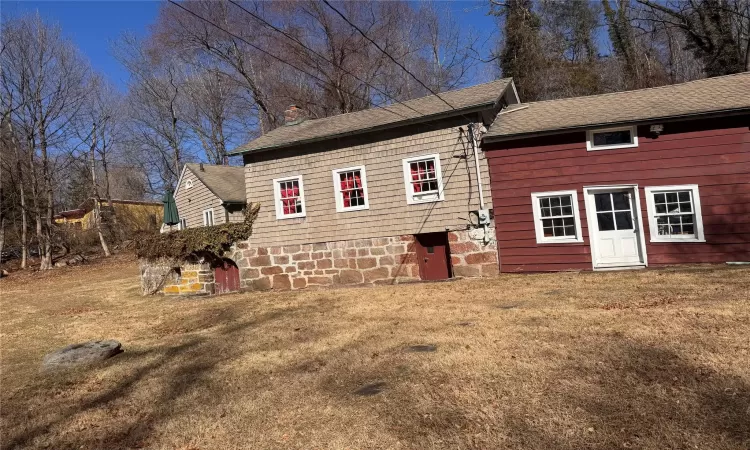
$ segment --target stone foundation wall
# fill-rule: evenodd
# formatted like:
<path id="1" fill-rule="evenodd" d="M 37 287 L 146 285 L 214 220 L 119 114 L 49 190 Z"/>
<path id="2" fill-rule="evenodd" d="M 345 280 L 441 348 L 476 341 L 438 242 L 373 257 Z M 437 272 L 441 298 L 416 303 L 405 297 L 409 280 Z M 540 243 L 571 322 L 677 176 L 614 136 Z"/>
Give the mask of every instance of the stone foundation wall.
<path id="1" fill-rule="evenodd" d="M 214 293 L 214 275 L 213 271 L 208 263 L 196 263 L 194 264 L 182 264 L 180 267 L 180 275 L 174 274 L 165 282 L 162 292 L 168 295 L 209 295 Z"/>
<path id="2" fill-rule="evenodd" d="M 237 244 L 229 257 L 235 261 L 240 270 L 241 288 L 245 290 L 292 290 L 324 286 L 395 284 L 420 280 L 414 235 L 403 235 L 390 237 L 270 247 L 252 247 L 252 240 Z M 484 277 L 497 275 L 499 271 L 494 229 L 489 229 L 487 234 L 493 238 L 487 245 L 481 241 L 481 230 L 449 232 L 449 242 L 453 275 L 463 277 Z"/>

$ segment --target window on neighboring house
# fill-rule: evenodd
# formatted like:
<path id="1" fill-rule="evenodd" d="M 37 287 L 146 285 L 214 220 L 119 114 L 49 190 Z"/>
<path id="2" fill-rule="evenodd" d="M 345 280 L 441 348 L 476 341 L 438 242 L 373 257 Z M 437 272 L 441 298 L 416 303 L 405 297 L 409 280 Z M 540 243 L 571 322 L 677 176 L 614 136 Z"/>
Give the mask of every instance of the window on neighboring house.
<path id="1" fill-rule="evenodd" d="M 559 191 L 553 192 L 531 193 L 532 206 L 537 243 L 556 243 L 583 242 L 580 221 L 580 216 L 578 207 L 576 191 Z"/>
<path id="2" fill-rule="evenodd" d="M 595 130 L 591 130 L 587 131 L 587 150 L 591 151 L 622 148 L 637 147 L 638 143 L 637 130 L 634 125 L 629 127 L 625 127 Z"/>
<path id="3" fill-rule="evenodd" d="M 428 202 L 442 201 L 444 197 L 439 155 L 427 155 L 403 160 L 403 166 L 405 186 L 408 204 L 412 204 Z"/>
<path id="4" fill-rule="evenodd" d="M 362 166 L 342 169 L 337 169 L 333 171 L 333 179 L 336 198 L 336 208 L 338 212 L 362 210 L 369 208 L 367 192 L 365 168 Z"/>
<path id="5" fill-rule="evenodd" d="M 187 229 L 187 220 L 184 218 L 179 219 L 178 230 L 182 230 Z"/>
<path id="6" fill-rule="evenodd" d="M 214 224 L 214 218 L 213 209 L 208 209 L 203 212 L 203 220 L 204 226 L 213 226 Z"/>
<path id="7" fill-rule="evenodd" d="M 277 219 L 305 217 L 304 192 L 302 178 L 300 175 L 294 177 L 282 178 L 273 180 L 275 204 L 276 215 Z"/>
<path id="8" fill-rule="evenodd" d="M 682 185 L 678 186 L 645 187 L 651 238 L 651 242 L 667 242 L 684 241 L 705 242 L 700 204 L 699 189 L 697 185 Z"/>
<path id="9" fill-rule="evenodd" d="M 191 179 L 189 179 L 185 181 L 185 188 L 191 188 L 193 185 L 193 183 Z"/>

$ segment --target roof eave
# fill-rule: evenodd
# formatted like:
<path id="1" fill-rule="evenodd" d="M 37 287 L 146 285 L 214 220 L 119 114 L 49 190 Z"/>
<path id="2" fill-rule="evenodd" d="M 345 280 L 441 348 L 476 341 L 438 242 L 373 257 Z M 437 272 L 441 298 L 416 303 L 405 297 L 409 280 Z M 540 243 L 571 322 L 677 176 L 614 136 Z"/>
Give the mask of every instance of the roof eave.
<path id="1" fill-rule="evenodd" d="M 415 118 L 378 126 L 329 135 L 278 145 L 255 148 L 250 150 L 233 150 L 229 155 L 240 155 L 278 149 L 287 148 L 346 137 L 390 129 L 447 118 L 464 114 L 468 114 L 481 111 L 496 105 L 499 98 L 501 98 L 505 91 L 504 89 L 497 99 L 462 109 L 451 110 L 436 114 L 421 116 Z"/>
<path id="2" fill-rule="evenodd" d="M 585 130 L 609 126 L 615 126 L 632 124 L 637 125 L 657 121 L 666 121 L 670 122 L 690 119 L 695 118 L 703 118 L 732 115 L 739 115 L 750 112 L 750 107 L 732 109 L 697 113 L 678 115 L 660 116 L 644 119 L 597 123 L 569 127 L 535 131 L 524 133 L 509 134 L 507 135 L 483 136 L 482 141 L 488 143 L 500 142 L 552 135 Z"/>

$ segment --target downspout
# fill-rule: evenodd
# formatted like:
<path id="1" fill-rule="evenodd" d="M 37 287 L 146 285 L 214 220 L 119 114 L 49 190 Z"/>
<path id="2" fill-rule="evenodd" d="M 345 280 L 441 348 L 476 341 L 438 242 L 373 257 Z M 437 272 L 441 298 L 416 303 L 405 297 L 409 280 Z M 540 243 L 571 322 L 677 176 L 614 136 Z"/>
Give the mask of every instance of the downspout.
<path id="1" fill-rule="evenodd" d="M 484 200 L 482 184 L 481 176 L 478 153 L 478 146 L 476 137 L 474 131 L 474 123 L 468 124 L 468 129 L 470 136 L 471 143 L 473 151 L 475 164 L 476 174 L 478 186 L 479 199 L 479 203 L 480 209 L 484 209 Z"/>
<path id="2" fill-rule="evenodd" d="M 468 123 L 468 129 L 471 143 L 474 155 L 475 166 L 479 197 L 479 204 L 480 210 L 484 210 L 485 208 L 481 173 L 478 152 L 478 144 L 474 128 L 475 124 L 473 123 Z M 482 241 L 486 246 L 489 242 L 487 223 L 482 225 L 483 231 Z"/>

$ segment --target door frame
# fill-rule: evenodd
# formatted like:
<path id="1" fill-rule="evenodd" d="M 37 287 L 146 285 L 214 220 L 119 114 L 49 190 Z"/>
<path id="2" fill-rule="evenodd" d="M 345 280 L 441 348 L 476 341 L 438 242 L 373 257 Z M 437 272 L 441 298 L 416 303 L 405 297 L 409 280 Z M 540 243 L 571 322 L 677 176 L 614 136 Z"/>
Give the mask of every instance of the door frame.
<path id="1" fill-rule="evenodd" d="M 616 270 L 626 268 L 648 267 L 648 261 L 645 236 L 645 230 L 643 226 L 643 214 L 641 209 L 639 188 L 637 184 L 623 184 L 619 185 L 596 185 L 583 187 L 584 201 L 588 226 L 589 240 L 591 251 L 592 266 L 593 270 Z M 603 191 L 621 190 L 632 189 L 634 193 L 635 201 L 635 209 L 637 213 L 637 222 L 639 229 L 639 239 L 641 247 L 643 263 L 633 264 L 624 264 L 620 266 L 615 266 L 597 267 L 597 260 L 598 223 L 596 217 L 596 213 L 595 206 L 590 199 L 590 194 Z"/>

